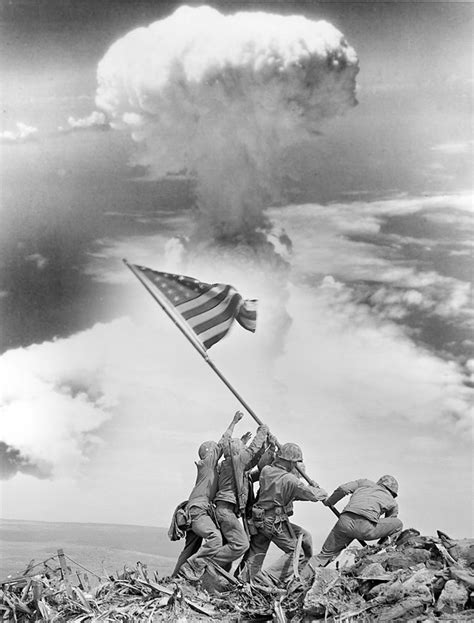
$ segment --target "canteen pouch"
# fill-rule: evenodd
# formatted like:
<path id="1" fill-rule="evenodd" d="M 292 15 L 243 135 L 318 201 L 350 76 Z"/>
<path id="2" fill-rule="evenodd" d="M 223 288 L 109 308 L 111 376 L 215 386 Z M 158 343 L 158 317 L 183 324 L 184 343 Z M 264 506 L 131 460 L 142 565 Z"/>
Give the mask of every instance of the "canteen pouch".
<path id="1" fill-rule="evenodd" d="M 177 526 L 181 529 L 186 531 L 186 530 L 190 529 L 191 525 L 191 519 L 186 509 L 178 509 L 176 512 L 176 520 Z"/>
<path id="2" fill-rule="evenodd" d="M 252 509 L 252 519 L 254 526 L 258 529 L 263 528 L 264 524 L 265 514 L 265 510 L 262 508 L 256 505 L 254 505 Z"/>

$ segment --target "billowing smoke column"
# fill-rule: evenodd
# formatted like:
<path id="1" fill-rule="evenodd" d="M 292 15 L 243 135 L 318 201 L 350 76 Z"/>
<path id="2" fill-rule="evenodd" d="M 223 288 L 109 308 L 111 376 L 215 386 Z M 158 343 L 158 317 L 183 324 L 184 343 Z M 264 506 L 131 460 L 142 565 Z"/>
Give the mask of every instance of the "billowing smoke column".
<path id="1" fill-rule="evenodd" d="M 357 57 L 340 32 L 327 22 L 315 22 L 303 17 L 244 12 L 226 16 L 208 7 L 191 8 L 184 5 L 168 18 L 131 32 L 113 44 L 99 64 L 96 104 L 109 115 L 113 127 L 130 128 L 134 139 L 145 147 L 138 162 L 147 166 L 152 178 L 181 173 L 195 178 L 199 217 L 198 237 L 202 240 L 259 244 L 263 238 L 258 234 L 269 227 L 263 212 L 264 207 L 282 198 L 286 176 L 294 173 L 288 153 L 293 146 L 315 139 L 323 121 L 340 114 L 355 105 L 355 77 L 358 70 Z"/>

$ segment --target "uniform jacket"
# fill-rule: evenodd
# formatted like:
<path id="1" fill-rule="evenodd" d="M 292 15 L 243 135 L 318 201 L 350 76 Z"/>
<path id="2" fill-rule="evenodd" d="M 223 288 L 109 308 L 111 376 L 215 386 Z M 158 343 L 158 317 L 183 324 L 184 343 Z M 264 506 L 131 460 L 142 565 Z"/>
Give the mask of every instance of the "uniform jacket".
<path id="1" fill-rule="evenodd" d="M 368 519 L 373 522 L 377 522 L 382 515 L 394 517 L 398 516 L 398 507 L 397 503 L 391 494 L 385 487 L 367 479 L 360 479 L 342 484 L 338 487 L 327 500 L 327 504 L 334 505 L 345 496 L 352 492 L 351 497 L 343 512 L 351 512 L 360 516 Z"/>
<path id="2" fill-rule="evenodd" d="M 218 491 L 214 499 L 216 501 L 223 501 L 235 504 L 239 507 L 244 507 L 247 501 L 248 493 L 248 483 L 246 477 L 246 472 L 252 468 L 258 461 L 261 454 L 260 452 L 266 440 L 268 428 L 264 427 L 259 427 L 254 438 L 248 447 L 243 447 L 239 453 L 232 458 L 226 457 L 220 467 L 218 481 Z M 241 494 L 241 498 L 237 503 L 236 494 L 236 484 L 237 488 Z M 236 483 L 234 482 L 234 471 L 235 475 Z"/>
<path id="3" fill-rule="evenodd" d="M 195 463 L 197 468 L 197 476 L 195 485 L 189 497 L 188 508 L 194 507 L 207 509 L 209 502 L 213 500 L 217 490 L 218 482 L 218 467 L 217 465 L 226 444 L 232 436 L 228 433 L 224 433 L 218 443 L 216 448 L 207 455 L 205 459 L 200 460 Z"/>
<path id="4" fill-rule="evenodd" d="M 263 467 L 260 476 L 260 486 L 258 500 L 258 505 L 268 511 L 278 507 L 283 509 L 286 514 L 291 515 L 293 511 L 293 501 L 297 500 L 317 502 L 326 499 L 328 493 L 318 486 L 312 486 L 305 484 L 293 473 L 287 471 L 287 469 L 276 460 L 273 464 Z"/>

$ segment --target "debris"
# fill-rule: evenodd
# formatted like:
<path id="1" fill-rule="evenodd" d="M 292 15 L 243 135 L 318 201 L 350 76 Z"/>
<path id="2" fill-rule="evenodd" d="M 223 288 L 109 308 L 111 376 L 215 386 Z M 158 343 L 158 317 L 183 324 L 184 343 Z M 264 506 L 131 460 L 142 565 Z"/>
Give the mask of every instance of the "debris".
<path id="1" fill-rule="evenodd" d="M 153 623 L 180 621 L 184 623 L 220 621 L 230 622 L 267 621 L 300 623 L 319 619 L 334 623 L 366 623 L 370 621 L 474 621 L 474 572 L 472 560 L 474 539 L 454 540 L 442 533 L 435 537 L 426 537 L 411 529 L 395 545 L 378 544 L 356 549 L 348 562 L 340 568 L 316 568 L 313 583 L 307 584 L 294 575 L 288 586 L 271 588 L 242 582 L 214 565 L 209 565 L 201 581 L 192 584 L 181 578 L 160 578 L 139 561 L 134 568 L 127 567 L 121 572 L 105 577 L 74 561 L 64 551 L 48 560 L 56 560 L 49 566 L 43 561 L 35 564 L 31 561 L 24 572 L 0 582 L 0 616 L 5 623 L 32 623 L 38 620 L 77 623 L 122 622 L 131 621 Z"/>
<path id="2" fill-rule="evenodd" d="M 306 594 L 303 605 L 303 611 L 306 616 L 315 617 L 326 618 L 331 615 L 336 615 L 362 607 L 365 603 L 362 596 L 356 594 L 353 590 L 354 583 L 345 576 L 339 573 L 337 569 L 323 568 L 316 568 L 312 587 Z"/>
<path id="3" fill-rule="evenodd" d="M 463 610 L 469 595 L 468 589 L 461 583 L 455 580 L 448 580 L 445 585 L 438 599 L 436 608 L 439 613 L 453 614 Z"/>
<path id="4" fill-rule="evenodd" d="M 305 596 L 304 605 L 305 614 L 312 616 L 322 616 L 324 615 L 329 604 L 327 593 L 330 588 L 339 578 L 339 573 L 334 569 L 319 568 L 315 570 L 315 574 L 312 586 Z"/>
<path id="5" fill-rule="evenodd" d="M 365 567 L 364 567 L 358 578 L 364 580 L 375 580 L 384 581 L 392 579 L 392 575 L 390 573 L 386 573 L 384 569 L 380 563 L 370 563 Z"/>
<path id="6" fill-rule="evenodd" d="M 408 621 L 413 619 L 424 612 L 426 604 L 423 600 L 416 597 L 407 597 L 395 605 L 379 610 L 377 613 L 378 620 L 385 621 Z"/>

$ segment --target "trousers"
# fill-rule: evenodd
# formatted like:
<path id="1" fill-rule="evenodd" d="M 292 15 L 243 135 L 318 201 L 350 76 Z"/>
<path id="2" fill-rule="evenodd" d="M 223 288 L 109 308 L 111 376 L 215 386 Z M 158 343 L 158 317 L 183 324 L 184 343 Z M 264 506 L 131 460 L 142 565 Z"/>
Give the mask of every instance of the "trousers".
<path id="1" fill-rule="evenodd" d="M 207 509 L 203 509 L 196 507 L 190 507 L 189 512 L 191 519 L 191 529 L 193 533 L 202 539 L 202 544 L 196 553 L 190 556 L 187 562 L 192 567 L 199 569 L 203 568 L 206 558 L 214 558 L 216 554 L 222 546 L 222 535 L 218 527 L 208 513 Z"/>
<path id="2" fill-rule="evenodd" d="M 350 512 L 343 512 L 335 525 L 324 542 L 321 550 L 319 554 L 311 559 L 310 563 L 313 567 L 326 565 L 337 557 L 341 551 L 351 543 L 355 539 L 359 539 L 368 541 L 373 540 L 377 540 L 394 534 L 402 530 L 403 526 L 401 520 L 395 517 L 388 517 L 380 518 L 377 522 L 373 522 L 363 517 Z"/>
<path id="3" fill-rule="evenodd" d="M 213 557 L 213 561 L 225 569 L 230 570 L 232 563 L 243 555 L 249 547 L 249 540 L 241 522 L 235 513 L 234 505 L 228 502 L 218 501 L 216 504 L 216 516 L 225 544 L 221 545 Z"/>
<path id="4" fill-rule="evenodd" d="M 301 568 L 312 556 L 312 542 L 311 535 L 301 527 L 288 521 L 280 518 L 276 522 L 274 517 L 265 517 L 262 527 L 258 528 L 258 533 L 252 537 L 251 548 L 245 562 L 244 568 L 242 572 L 242 579 L 268 584 L 286 583 L 291 577 L 293 573 L 293 558 L 299 536 L 303 535 L 302 546 L 297 566 Z M 262 570 L 264 559 L 269 547 L 272 542 L 285 553 L 266 569 Z"/>
<path id="5" fill-rule="evenodd" d="M 243 581 L 252 581 L 261 570 L 270 545 L 273 542 L 286 553 L 291 553 L 291 566 L 293 553 L 296 546 L 296 542 L 300 534 L 304 536 L 302 542 L 303 562 L 308 561 L 313 554 L 312 539 L 310 533 L 295 524 L 291 523 L 291 529 L 295 537 L 293 547 L 293 537 L 289 532 L 283 531 L 278 535 L 270 535 L 268 531 L 260 530 L 250 538 L 250 546 L 239 566 L 239 578 Z M 279 565 L 285 567 L 285 563 L 281 560 Z M 277 569 L 277 575 L 281 575 Z M 284 546 L 278 545 L 278 542 Z"/>
<path id="6" fill-rule="evenodd" d="M 185 545 L 179 556 L 174 569 L 170 577 L 175 577 L 178 573 L 182 565 L 193 555 L 197 553 L 202 543 L 202 539 L 190 529 L 186 532 Z"/>

